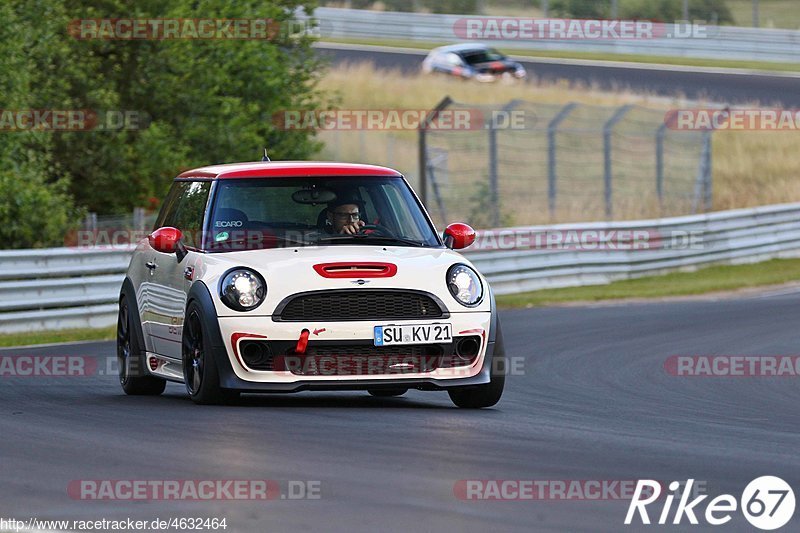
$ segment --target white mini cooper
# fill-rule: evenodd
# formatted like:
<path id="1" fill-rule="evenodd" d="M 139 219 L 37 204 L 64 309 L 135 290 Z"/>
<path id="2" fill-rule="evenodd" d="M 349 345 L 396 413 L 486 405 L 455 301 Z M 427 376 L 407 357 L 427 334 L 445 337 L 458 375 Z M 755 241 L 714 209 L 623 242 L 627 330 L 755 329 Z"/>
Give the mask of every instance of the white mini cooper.
<path id="1" fill-rule="evenodd" d="M 441 240 L 422 205 L 401 174 L 389 168 L 356 164 L 281 161 L 219 165 L 188 171 L 177 177 L 165 200 L 152 234 L 136 246 L 120 295 L 117 342 L 121 385 L 127 394 L 156 395 L 163 392 L 167 381 L 182 382 L 196 403 L 225 403 L 242 393 L 291 392 L 310 390 L 365 390 L 374 396 L 398 396 L 410 389 L 446 391 L 458 407 L 478 408 L 496 405 L 503 392 L 506 364 L 496 307 L 488 282 L 457 250 L 472 244 L 476 234 L 466 224 L 450 224 Z"/>

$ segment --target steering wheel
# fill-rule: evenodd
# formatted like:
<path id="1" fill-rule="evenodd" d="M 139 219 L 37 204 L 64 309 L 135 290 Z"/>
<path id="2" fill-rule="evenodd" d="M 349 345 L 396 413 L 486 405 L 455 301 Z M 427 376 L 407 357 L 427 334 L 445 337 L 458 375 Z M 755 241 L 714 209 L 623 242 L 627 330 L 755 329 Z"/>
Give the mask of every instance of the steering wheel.
<path id="1" fill-rule="evenodd" d="M 370 230 L 378 236 L 391 237 L 396 236 L 389 229 L 384 226 L 377 224 L 366 224 L 361 227 L 358 233 L 360 235 L 366 234 L 366 231 Z"/>

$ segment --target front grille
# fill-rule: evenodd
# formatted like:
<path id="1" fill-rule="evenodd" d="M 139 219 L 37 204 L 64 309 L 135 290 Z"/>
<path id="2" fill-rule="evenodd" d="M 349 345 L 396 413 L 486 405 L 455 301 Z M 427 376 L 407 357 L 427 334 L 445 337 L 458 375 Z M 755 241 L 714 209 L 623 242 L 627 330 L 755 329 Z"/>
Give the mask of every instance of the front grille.
<path id="1" fill-rule="evenodd" d="M 285 321 L 330 321 L 423 319 L 438 318 L 445 317 L 445 313 L 432 297 L 424 293 L 407 291 L 363 290 L 345 290 L 325 291 L 296 295 L 280 307 L 275 319 Z"/>

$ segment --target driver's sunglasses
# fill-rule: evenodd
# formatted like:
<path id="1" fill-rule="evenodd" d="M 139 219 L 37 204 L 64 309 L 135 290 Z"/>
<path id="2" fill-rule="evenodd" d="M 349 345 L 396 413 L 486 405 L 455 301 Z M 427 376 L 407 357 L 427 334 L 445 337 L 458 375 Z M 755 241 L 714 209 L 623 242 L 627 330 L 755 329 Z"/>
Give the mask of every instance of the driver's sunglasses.
<path id="1" fill-rule="evenodd" d="M 360 213 L 350 213 L 334 212 L 334 216 L 340 219 L 344 219 L 348 218 L 352 220 L 360 220 Z"/>

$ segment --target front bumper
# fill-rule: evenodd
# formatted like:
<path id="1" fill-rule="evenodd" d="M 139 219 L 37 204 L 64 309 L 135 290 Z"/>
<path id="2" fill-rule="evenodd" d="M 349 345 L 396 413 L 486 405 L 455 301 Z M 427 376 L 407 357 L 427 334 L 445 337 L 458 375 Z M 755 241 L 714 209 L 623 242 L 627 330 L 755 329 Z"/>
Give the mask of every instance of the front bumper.
<path id="1" fill-rule="evenodd" d="M 493 73 L 489 72 L 485 73 L 477 73 L 474 75 L 474 79 L 483 83 L 492 83 L 501 80 L 525 80 L 527 76 L 527 73 L 523 71 L 504 71 L 506 72 Z"/>
<path id="2" fill-rule="evenodd" d="M 221 372 L 221 385 L 225 388 L 266 391 L 320 390 L 350 388 L 377 388 L 381 386 L 426 387 L 437 388 L 482 382 L 481 373 L 488 354 L 490 359 L 494 346 L 489 337 L 493 314 L 486 312 L 452 313 L 447 319 L 396 321 L 313 322 L 306 323 L 288 322 L 273 322 L 269 317 L 219 318 L 220 333 L 230 373 Z M 286 348 L 294 345 L 300 339 L 303 329 L 310 332 L 307 350 L 310 354 L 324 347 L 329 351 L 332 346 L 338 346 L 343 355 L 352 351 L 367 352 L 373 343 L 373 327 L 388 324 L 451 324 L 454 340 L 469 337 L 480 339 L 480 347 L 476 356 L 469 363 L 434 364 L 422 369 L 420 364 L 408 371 L 387 373 L 377 365 L 356 365 L 357 371 L 353 371 L 352 358 L 348 358 L 347 371 L 337 367 L 338 362 L 346 359 L 333 356 L 326 358 L 329 371 L 309 374 L 306 366 L 297 361 L 304 361 L 305 355 L 287 355 Z M 281 349 L 280 357 L 295 363 L 286 365 L 281 364 L 271 371 L 254 369 L 246 363 L 242 349 L 243 343 L 249 341 L 265 342 Z M 429 344 L 425 360 L 449 361 L 448 345 Z M 409 360 L 399 354 L 394 360 L 399 363 Z M 407 352 L 403 346 L 398 346 L 396 353 Z M 394 354 L 393 348 L 385 348 L 384 353 Z"/>
<path id="3" fill-rule="evenodd" d="M 440 369 L 435 372 L 395 375 L 329 376 L 312 377 L 295 375 L 289 372 L 251 372 L 241 365 L 233 349 L 233 334 L 244 333 L 280 340 L 298 339 L 302 329 L 317 330 L 325 327 L 326 332 L 318 331 L 317 337 L 327 334 L 331 340 L 357 341 L 361 344 L 372 342 L 373 327 L 391 322 L 400 323 L 404 321 L 334 322 L 324 323 L 287 323 L 273 322 L 270 317 L 217 317 L 210 293 L 203 283 L 195 283 L 189 291 L 188 299 L 201 305 L 205 316 L 215 318 L 208 321 L 209 345 L 207 349 L 215 358 L 221 388 L 244 392 L 296 392 L 310 390 L 360 390 L 386 388 L 411 388 L 423 390 L 443 390 L 448 388 L 486 384 L 502 365 L 505 356 L 501 331 L 491 287 L 487 286 L 491 312 L 457 312 L 444 319 L 406 321 L 416 323 L 451 322 L 455 336 L 463 332 L 483 328 L 483 341 L 478 357 L 469 368 Z"/>

